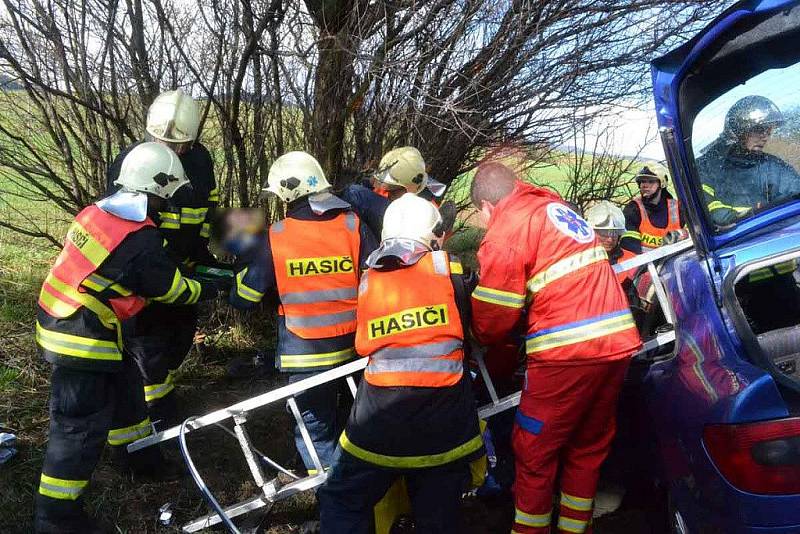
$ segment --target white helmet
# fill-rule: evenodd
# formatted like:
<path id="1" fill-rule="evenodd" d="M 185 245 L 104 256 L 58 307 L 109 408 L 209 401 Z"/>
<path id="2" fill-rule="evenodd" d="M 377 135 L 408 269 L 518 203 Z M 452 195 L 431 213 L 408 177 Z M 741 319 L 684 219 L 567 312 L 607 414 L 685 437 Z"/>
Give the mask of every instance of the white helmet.
<path id="1" fill-rule="evenodd" d="M 177 155 L 165 145 L 155 142 L 144 142 L 133 148 L 123 160 L 118 178 L 113 183 L 120 186 L 123 190 L 132 192 L 149 193 L 162 198 L 167 199 L 174 195 L 175 191 L 189 182 L 185 176 L 183 167 Z"/>
<path id="2" fill-rule="evenodd" d="M 168 143 L 191 143 L 197 139 L 200 120 L 200 114 L 199 107 L 192 97 L 188 95 L 178 88 L 177 90 L 163 92 L 153 101 L 148 110 L 146 130 L 152 137 Z"/>
<path id="3" fill-rule="evenodd" d="M 440 249 L 443 241 L 444 233 L 442 229 L 442 218 L 437 208 L 430 202 L 411 193 L 405 193 L 398 199 L 390 203 L 386 210 L 383 221 L 382 241 L 394 239 L 406 239 L 415 241 L 432 250 Z"/>
<path id="4" fill-rule="evenodd" d="M 275 194 L 284 201 L 289 202 L 319 192 L 327 190 L 330 186 L 320 165 L 314 157 L 304 151 L 292 151 L 281 156 L 274 161 L 270 168 L 267 181 L 268 185 L 264 190 Z"/>
<path id="5" fill-rule="evenodd" d="M 381 183 L 390 186 L 397 186 L 405 188 L 410 193 L 417 194 L 426 187 L 428 179 L 425 162 L 419 150 L 410 146 L 393 149 L 386 154 L 380 160 L 378 173 L 375 178 Z"/>
<path id="6" fill-rule="evenodd" d="M 615 230 L 623 233 L 625 229 L 625 218 L 621 209 L 609 201 L 604 200 L 596 203 L 586 210 L 585 214 L 585 218 L 592 226 L 596 230 Z"/>

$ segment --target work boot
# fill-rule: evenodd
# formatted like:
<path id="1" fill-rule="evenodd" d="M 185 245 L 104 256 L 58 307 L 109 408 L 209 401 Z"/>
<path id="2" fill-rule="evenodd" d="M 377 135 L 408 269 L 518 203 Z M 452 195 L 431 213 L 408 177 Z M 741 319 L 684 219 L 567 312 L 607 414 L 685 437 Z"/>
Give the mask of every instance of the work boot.
<path id="1" fill-rule="evenodd" d="M 83 511 L 78 517 L 44 517 L 37 515 L 34 520 L 34 532 L 37 534 L 111 534 L 115 532 L 114 527 L 103 521 L 91 518 Z"/>
<path id="2" fill-rule="evenodd" d="M 176 425 L 182 422 L 179 415 L 177 395 L 174 390 L 160 399 L 149 402 L 147 408 L 150 419 L 157 427 L 159 431 Z"/>
<path id="3" fill-rule="evenodd" d="M 186 474 L 186 470 L 176 462 L 165 457 L 158 446 L 152 446 L 129 454 L 123 445 L 118 447 L 112 447 L 111 464 L 118 472 L 127 476 L 132 475 L 137 481 L 146 482 L 165 482 L 177 480 Z"/>

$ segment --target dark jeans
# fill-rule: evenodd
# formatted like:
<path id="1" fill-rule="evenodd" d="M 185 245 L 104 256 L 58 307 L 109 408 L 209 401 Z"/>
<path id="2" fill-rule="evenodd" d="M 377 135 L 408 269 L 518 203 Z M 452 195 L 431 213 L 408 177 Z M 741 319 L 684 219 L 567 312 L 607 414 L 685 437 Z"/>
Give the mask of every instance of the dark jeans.
<path id="1" fill-rule="evenodd" d="M 470 482 L 469 462 L 459 461 L 433 468 L 411 469 L 400 470 L 385 468 L 359 460 L 341 449 L 337 448 L 328 480 L 318 491 L 322 534 L 370 534 L 374 519 L 373 507 L 382 499 L 386 492 L 399 477 L 405 477 L 412 508 L 417 534 L 443 534 L 463 532 L 460 514 L 461 497 Z"/>

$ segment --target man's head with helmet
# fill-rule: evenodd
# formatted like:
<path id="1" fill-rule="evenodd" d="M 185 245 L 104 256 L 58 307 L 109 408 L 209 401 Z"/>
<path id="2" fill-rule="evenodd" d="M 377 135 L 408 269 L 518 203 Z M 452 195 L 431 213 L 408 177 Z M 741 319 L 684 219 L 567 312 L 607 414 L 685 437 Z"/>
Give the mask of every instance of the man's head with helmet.
<path id="1" fill-rule="evenodd" d="M 625 231 L 625 218 L 622 210 L 611 202 L 603 200 L 596 203 L 587 209 L 585 213 L 585 218 L 593 228 L 601 244 L 608 254 L 616 249 L 622 236 Z"/>
<path id="2" fill-rule="evenodd" d="M 768 98 L 756 95 L 752 95 L 742 98 L 732 105 L 726 114 L 723 135 L 727 143 L 735 146 L 741 151 L 747 153 L 761 153 L 775 129 L 781 126 L 784 122 L 783 115 L 777 106 Z"/>
<path id="3" fill-rule="evenodd" d="M 179 155 L 186 153 L 197 139 L 200 122 L 200 110 L 196 101 L 180 89 L 162 92 L 153 102 L 148 109 L 146 128 L 148 140 L 157 142 L 166 145 Z"/>
<path id="4" fill-rule="evenodd" d="M 639 188 L 642 200 L 652 204 L 656 204 L 660 201 L 662 192 L 666 187 L 668 179 L 666 172 L 653 166 L 644 166 L 636 175 L 635 180 Z"/>

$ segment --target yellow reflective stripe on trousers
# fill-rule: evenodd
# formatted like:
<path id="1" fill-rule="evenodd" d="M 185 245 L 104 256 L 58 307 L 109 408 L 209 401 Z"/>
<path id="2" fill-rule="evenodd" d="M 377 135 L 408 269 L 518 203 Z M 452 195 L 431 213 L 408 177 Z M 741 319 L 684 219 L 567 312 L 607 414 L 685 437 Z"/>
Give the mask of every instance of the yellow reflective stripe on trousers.
<path id="1" fill-rule="evenodd" d="M 200 224 L 204 222 L 208 209 L 207 207 L 195 208 L 182 207 L 180 215 L 180 224 L 193 225 Z"/>
<path id="2" fill-rule="evenodd" d="M 201 238 L 209 238 L 210 236 L 210 225 L 208 222 L 204 222 L 201 227 L 200 234 L 199 234 Z"/>
<path id="3" fill-rule="evenodd" d="M 248 301 L 257 303 L 261 301 L 264 295 L 264 294 L 244 284 L 243 280 L 248 270 L 246 267 L 245 269 L 236 274 L 236 285 L 237 295 L 241 298 Z"/>
<path id="4" fill-rule="evenodd" d="M 607 260 L 608 258 L 604 248 L 598 246 L 569 256 L 556 262 L 534 276 L 528 281 L 527 286 L 528 290 L 534 295 L 552 282 L 590 265 L 598 262 Z"/>
<path id="5" fill-rule="evenodd" d="M 40 483 L 38 492 L 42 495 L 56 499 L 65 500 L 76 500 L 81 494 L 87 485 L 89 480 L 75 480 L 63 479 L 52 477 L 42 473 L 40 479 Z"/>
<path id="6" fill-rule="evenodd" d="M 515 507 L 515 516 L 514 521 L 521 525 L 540 528 L 549 526 L 551 519 L 551 511 L 544 514 L 530 514 L 522 511 Z"/>
<path id="7" fill-rule="evenodd" d="M 107 439 L 109 444 L 115 446 L 127 444 L 150 435 L 152 432 L 151 422 L 149 417 L 132 426 L 116 429 L 109 430 Z"/>
<path id="8" fill-rule="evenodd" d="M 589 498 L 584 498 L 571 495 L 562 492 L 561 494 L 560 505 L 577 511 L 589 511 L 592 509 L 593 499 Z"/>
<path id="9" fill-rule="evenodd" d="M 61 355 L 98 360 L 120 361 L 122 356 L 116 342 L 104 340 L 100 340 L 48 330 L 43 327 L 37 321 L 35 338 L 37 343 L 44 349 Z"/>
<path id="10" fill-rule="evenodd" d="M 452 462 L 479 450 L 483 443 L 480 433 L 468 441 L 448 451 L 436 454 L 416 456 L 393 456 L 380 454 L 365 450 L 351 442 L 347 437 L 346 432 L 342 432 L 339 442 L 342 448 L 350 454 L 366 462 L 382 466 L 396 468 L 428 468 L 442 465 Z"/>
<path id="11" fill-rule="evenodd" d="M 525 304 L 525 295 L 522 295 L 507 291 L 499 290 L 478 285 L 475 288 L 471 296 L 477 300 L 489 303 L 512 308 L 522 308 Z"/>
<path id="12" fill-rule="evenodd" d="M 568 532 L 578 534 L 585 532 L 588 526 L 589 521 L 579 520 L 565 517 L 561 516 L 558 521 L 558 529 Z"/>
<path id="13" fill-rule="evenodd" d="M 153 300 L 166 303 L 168 304 L 174 302 L 181 294 L 185 288 L 184 280 L 179 270 L 176 268 L 171 285 L 167 292 L 162 296 L 154 298 Z"/>
<path id="14" fill-rule="evenodd" d="M 453 274 L 462 274 L 464 273 L 462 264 L 458 262 L 452 262 L 451 260 L 450 265 L 450 273 Z"/>
<path id="15" fill-rule="evenodd" d="M 355 357 L 356 353 L 354 348 L 349 348 L 343 350 L 325 353 L 311 354 L 300 354 L 296 355 L 288 354 L 280 354 L 280 368 L 298 368 L 317 367 L 335 365 L 345 362 Z"/>
<path id="16" fill-rule="evenodd" d="M 220 197 L 219 196 L 219 189 L 216 187 L 210 191 L 208 197 L 208 201 L 211 202 L 218 202 Z"/>
<path id="17" fill-rule="evenodd" d="M 160 212 L 159 216 L 161 220 L 159 227 L 163 229 L 179 229 L 180 227 L 181 216 L 179 213 L 167 212 Z"/>
<path id="18" fill-rule="evenodd" d="M 636 327 L 631 313 L 627 309 L 621 311 L 548 329 L 542 330 L 528 337 L 526 341 L 526 348 L 528 353 L 533 353 L 603 337 Z"/>
<path id="19" fill-rule="evenodd" d="M 174 390 L 174 378 L 173 371 L 169 370 L 166 378 L 163 383 L 147 385 L 144 386 L 145 402 L 151 402 L 164 397 L 172 391 Z"/>

